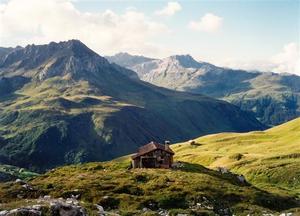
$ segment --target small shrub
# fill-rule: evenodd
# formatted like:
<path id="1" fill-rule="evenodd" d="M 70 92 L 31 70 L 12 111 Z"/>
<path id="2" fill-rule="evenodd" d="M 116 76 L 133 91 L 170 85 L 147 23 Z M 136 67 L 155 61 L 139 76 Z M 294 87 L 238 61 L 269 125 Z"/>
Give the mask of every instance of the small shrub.
<path id="1" fill-rule="evenodd" d="M 183 214 L 191 215 L 188 213 L 191 213 L 187 210 L 183 209 L 172 209 L 169 211 L 169 215 L 171 216 L 175 216 Z"/>
<path id="2" fill-rule="evenodd" d="M 140 207 L 141 209 L 146 207 L 147 208 L 152 210 L 156 210 L 158 209 L 158 205 L 157 201 L 156 201 L 153 199 L 147 199 L 143 201 L 142 201 L 140 205 Z"/>
<path id="3" fill-rule="evenodd" d="M 230 159 L 239 161 L 240 160 L 244 157 L 244 155 L 239 153 L 236 153 L 228 157 L 230 158 Z"/>
<path id="4" fill-rule="evenodd" d="M 148 182 L 149 179 L 147 178 L 149 177 L 143 174 L 137 174 L 139 175 L 135 175 L 134 177 L 136 181 L 140 183 L 144 183 Z"/>
<path id="5" fill-rule="evenodd" d="M 155 212 L 145 212 L 140 214 L 142 215 L 140 216 L 157 216 L 157 213 Z"/>
<path id="6" fill-rule="evenodd" d="M 144 194 L 144 192 L 141 188 L 134 186 L 128 185 L 125 185 L 121 186 L 115 189 L 115 192 L 118 193 L 122 193 L 126 194 L 135 195 L 139 196 Z"/>
<path id="7" fill-rule="evenodd" d="M 73 190 L 69 191 L 66 191 L 61 194 L 62 197 L 65 198 L 71 198 L 73 196 L 79 196 L 83 193 L 81 191 Z"/>
<path id="8" fill-rule="evenodd" d="M 179 192 L 183 190 L 183 188 L 176 186 L 172 186 L 168 189 L 173 192 Z"/>
<path id="9" fill-rule="evenodd" d="M 153 191 L 168 187 L 170 182 L 171 182 L 170 179 L 166 176 L 161 176 L 157 178 L 150 182 L 152 183 L 149 184 L 150 186 Z"/>
<path id="10" fill-rule="evenodd" d="M 212 216 L 217 215 L 213 212 L 208 210 L 201 209 L 197 209 L 199 210 L 193 210 L 191 214 L 191 215 L 198 216 Z"/>
<path id="11" fill-rule="evenodd" d="M 98 201 L 98 204 L 102 206 L 105 209 L 111 210 L 112 209 L 117 209 L 119 205 L 120 201 L 119 199 L 112 197 L 104 197 Z"/>
<path id="12" fill-rule="evenodd" d="M 168 194 L 170 195 L 165 195 L 159 198 L 158 201 L 158 206 L 161 208 L 167 209 L 182 208 L 187 208 L 187 202 L 184 194 Z"/>
<path id="13" fill-rule="evenodd" d="M 45 187 L 47 189 L 53 189 L 54 188 L 53 184 L 49 183 L 50 184 L 46 184 Z"/>
<path id="14" fill-rule="evenodd" d="M 105 168 L 100 164 L 98 164 L 92 167 L 88 168 L 89 171 L 93 171 L 102 170 Z"/>

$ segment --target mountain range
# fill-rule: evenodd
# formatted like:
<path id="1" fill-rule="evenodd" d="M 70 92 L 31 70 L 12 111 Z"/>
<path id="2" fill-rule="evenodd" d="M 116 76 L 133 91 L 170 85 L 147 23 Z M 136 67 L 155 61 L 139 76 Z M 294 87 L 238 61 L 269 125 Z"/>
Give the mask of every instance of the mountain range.
<path id="1" fill-rule="evenodd" d="M 229 69 L 216 66 L 209 63 L 196 61 L 191 55 L 176 55 L 161 59 L 154 59 L 141 56 L 137 56 L 126 53 L 120 53 L 114 56 L 107 56 L 108 60 L 137 72 L 140 79 L 153 84 L 167 88 L 176 90 L 204 94 L 219 99 L 225 100 L 238 106 L 243 110 L 255 113 L 256 118 L 264 124 L 271 126 L 280 124 L 300 116 L 300 76 L 289 74 L 280 74 L 269 72 L 265 72 L 238 70 Z"/>
<path id="2" fill-rule="evenodd" d="M 35 171 L 43 171 L 64 164 L 79 163 L 87 161 L 102 161 L 133 152 L 138 147 L 152 140 L 161 142 L 168 140 L 175 142 L 206 134 L 228 131 L 243 131 L 260 130 L 265 127 L 250 113 L 241 110 L 236 106 L 229 103 L 202 95 L 165 89 L 140 80 L 135 72 L 108 61 L 77 40 L 71 40 L 58 43 L 53 42 L 45 45 L 29 45 L 25 47 L 9 48 L 2 48 L 0 58 L 0 163 L 28 168 Z"/>

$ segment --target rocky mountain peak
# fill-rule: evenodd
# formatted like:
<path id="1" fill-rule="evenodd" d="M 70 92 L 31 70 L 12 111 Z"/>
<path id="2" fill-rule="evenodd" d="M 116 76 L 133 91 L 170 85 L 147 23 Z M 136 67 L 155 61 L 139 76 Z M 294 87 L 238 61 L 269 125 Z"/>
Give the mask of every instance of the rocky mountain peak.
<path id="1" fill-rule="evenodd" d="M 178 64 L 185 68 L 199 68 L 203 65 L 202 64 L 196 61 L 191 55 L 188 54 L 184 55 L 174 55 L 169 57 L 163 60 L 174 64 Z"/>
<path id="2" fill-rule="evenodd" d="M 77 74 L 83 74 L 89 72 L 96 72 L 102 67 L 108 67 L 109 63 L 106 59 L 100 56 L 78 40 L 67 40 L 69 41 L 57 42 L 59 43 L 53 42 L 43 45 L 28 45 L 24 48 L 16 49 L 1 58 L 0 59 L 0 74 L 10 76 L 19 75 L 33 77 L 37 76 L 39 80 L 55 76 L 62 76 L 68 73 Z"/>
<path id="3" fill-rule="evenodd" d="M 48 44 L 44 45 L 39 45 L 31 44 L 33 45 L 28 45 L 23 49 L 21 49 L 21 52 L 23 52 L 27 54 L 36 56 L 45 54 L 45 57 L 56 56 L 62 56 L 73 55 L 77 57 L 89 56 L 98 55 L 90 49 L 84 44 L 81 41 L 72 39 L 72 40 L 65 41 L 59 42 L 52 42 Z"/>
<path id="4" fill-rule="evenodd" d="M 114 55 L 117 57 L 131 57 L 133 56 L 126 52 L 120 52 Z"/>

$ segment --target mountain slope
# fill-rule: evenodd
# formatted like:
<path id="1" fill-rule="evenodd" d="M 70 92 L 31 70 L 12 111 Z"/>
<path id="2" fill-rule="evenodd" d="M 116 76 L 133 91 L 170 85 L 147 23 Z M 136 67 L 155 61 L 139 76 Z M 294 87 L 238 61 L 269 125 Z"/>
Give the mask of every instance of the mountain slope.
<path id="1" fill-rule="evenodd" d="M 139 146 L 152 140 L 162 141 L 169 140 L 176 142 L 203 134 L 214 133 L 224 131 L 243 131 L 258 130 L 264 127 L 251 115 L 228 103 L 200 95 L 174 91 L 154 86 L 136 79 L 129 78 L 134 72 L 114 64 L 110 64 L 106 59 L 98 55 L 79 41 L 70 41 L 37 46 L 30 45 L 12 52 L 0 58 L 0 76 L 3 83 L 9 84 L 9 88 L 0 91 L 0 162 L 39 171 L 63 164 L 90 161 L 108 160 L 114 157 L 132 152 Z"/>
<path id="2" fill-rule="evenodd" d="M 111 63 L 115 63 L 123 67 L 131 67 L 138 64 L 144 63 L 150 61 L 155 60 L 155 59 L 142 56 L 132 55 L 131 55 L 127 53 L 119 53 L 113 56 L 105 56 Z"/>
<path id="3" fill-rule="evenodd" d="M 20 46 L 18 46 L 14 48 L 10 47 L 8 48 L 4 47 L 0 47 L 0 58 L 15 50 L 23 48 Z"/>
<path id="4" fill-rule="evenodd" d="M 225 167 L 237 173 L 243 174 L 252 183 L 262 188 L 266 189 L 271 188 L 284 189 L 295 195 L 300 195 L 300 174 L 299 170 L 300 164 L 300 117 L 294 120 L 262 132 L 236 133 L 223 133 L 205 136 L 195 139 L 196 144 L 184 143 L 173 145 L 172 148 L 175 152 L 176 158 L 178 160 L 204 165 L 212 168 L 221 167 Z"/>
<path id="5" fill-rule="evenodd" d="M 195 61 L 190 55 L 178 55 L 159 60 L 145 61 L 137 64 L 128 66 L 132 70 L 136 71 L 141 79 L 159 86 L 182 91 L 205 94 L 210 96 L 228 101 L 247 111 L 253 111 L 258 119 L 265 124 L 272 125 L 276 125 L 285 122 L 294 118 L 300 116 L 300 77 L 295 75 L 285 74 L 266 73 L 256 72 L 251 72 L 240 70 L 233 70 L 225 68 L 217 67 L 208 63 Z M 114 61 L 113 57 L 110 61 Z"/>
<path id="6" fill-rule="evenodd" d="M 265 191 L 255 187 L 248 183 L 241 183 L 235 174 L 223 174 L 196 164 L 186 163 L 181 163 L 180 168 L 168 169 L 134 169 L 128 170 L 129 160 L 120 160 L 103 163 L 91 163 L 61 167 L 50 171 L 28 182 L 30 189 L 25 189 L 19 184 L 11 182 L 0 185 L 0 197 L 1 203 L 0 210 L 6 210 L 26 205 L 43 204 L 44 199 L 38 198 L 45 195 L 55 198 L 63 198 L 78 197 L 78 203 L 88 209 L 88 215 L 99 215 L 94 204 L 100 205 L 112 215 L 156 215 L 176 215 L 180 214 L 195 215 L 257 215 L 266 214 L 279 215 L 279 212 L 286 213 L 295 212 L 295 216 L 299 210 L 299 204 L 294 197 L 276 192 Z"/>

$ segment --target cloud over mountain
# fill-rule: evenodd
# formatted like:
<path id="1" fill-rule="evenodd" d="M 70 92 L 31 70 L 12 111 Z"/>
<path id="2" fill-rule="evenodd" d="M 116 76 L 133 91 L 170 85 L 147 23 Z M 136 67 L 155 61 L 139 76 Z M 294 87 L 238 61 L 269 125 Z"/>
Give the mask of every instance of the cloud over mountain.
<path id="1" fill-rule="evenodd" d="M 279 73 L 288 73 L 300 75 L 300 45 L 294 42 L 292 42 L 283 46 L 282 50 L 277 53 L 266 59 L 257 60 L 253 61 L 244 61 L 236 59 L 226 59 L 218 64 L 220 65 L 232 68 L 249 70 L 253 70 L 268 71 Z"/>
<path id="2" fill-rule="evenodd" d="M 152 39 L 153 37 L 168 31 L 166 25 L 152 20 L 143 13 L 135 10 L 129 9 L 124 12 L 119 14 L 109 10 L 99 13 L 82 12 L 76 8 L 71 0 L 29 0 L 25 1 L 21 0 L 12 0 L 0 6 L 0 41 L 2 46 L 14 44 L 19 44 L 24 45 L 30 43 L 40 44 L 55 41 L 67 40 L 71 38 L 76 38 L 81 40 L 90 46 L 94 47 L 97 52 L 109 54 L 122 50 L 130 51 L 134 53 L 147 53 L 153 55 L 159 51 L 160 47 L 155 44 Z"/>

